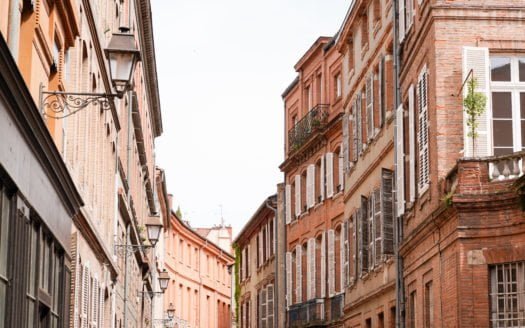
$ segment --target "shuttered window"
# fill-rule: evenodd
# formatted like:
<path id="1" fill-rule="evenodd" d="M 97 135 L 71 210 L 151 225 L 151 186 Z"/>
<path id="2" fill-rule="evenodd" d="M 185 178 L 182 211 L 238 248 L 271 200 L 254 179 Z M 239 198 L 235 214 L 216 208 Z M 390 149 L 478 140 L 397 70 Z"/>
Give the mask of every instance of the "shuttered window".
<path id="1" fill-rule="evenodd" d="M 301 245 L 297 245 L 296 248 L 296 297 L 297 303 L 303 302 L 302 301 L 302 253 L 302 249 Z"/>
<path id="2" fill-rule="evenodd" d="M 382 56 L 379 64 L 378 75 L 379 95 L 378 99 L 379 115 L 379 126 L 382 127 L 384 123 L 386 115 L 386 89 L 385 66 L 385 58 L 386 57 Z"/>
<path id="3" fill-rule="evenodd" d="M 324 298 L 326 294 L 326 233 L 327 232 L 323 231 L 321 239 L 321 248 L 320 253 L 321 251 L 320 276 L 320 298 Z"/>
<path id="4" fill-rule="evenodd" d="M 89 300 L 89 279 L 90 281 L 89 267 L 86 265 L 83 266 L 82 279 L 82 292 L 81 319 L 81 328 L 88 328 L 89 326 L 88 318 Z"/>
<path id="5" fill-rule="evenodd" d="M 325 198 L 325 189 L 326 191 L 325 180 L 326 175 L 325 168 L 325 156 L 323 155 L 320 159 L 320 169 L 318 175 L 319 173 L 319 181 L 320 201 L 322 202 Z"/>
<path id="6" fill-rule="evenodd" d="M 356 157 L 356 161 L 358 155 L 361 154 L 363 145 L 363 129 L 362 124 L 363 126 L 362 111 L 362 101 L 361 94 L 360 91 L 357 95 L 355 102 L 356 112 L 356 139 L 355 143 L 356 151 L 357 156 Z"/>
<path id="7" fill-rule="evenodd" d="M 342 228 L 342 236 L 341 234 L 342 245 L 343 245 L 341 254 L 342 264 L 341 266 L 342 270 L 341 280 L 342 282 L 342 291 L 344 291 L 344 287 L 348 286 L 349 282 L 349 245 L 350 244 L 349 239 L 349 221 L 344 221 Z"/>
<path id="8" fill-rule="evenodd" d="M 349 141 L 349 113 L 345 112 L 342 119 L 342 131 L 343 137 L 342 135 L 343 140 L 342 147 L 343 156 L 343 161 L 344 169 L 346 170 L 348 169 L 350 160 L 349 155 L 350 142 Z"/>
<path id="9" fill-rule="evenodd" d="M 374 214 L 375 206 L 375 193 L 372 193 L 368 199 L 368 204 L 367 202 L 368 208 L 367 212 L 368 214 L 367 221 L 368 225 L 367 230 L 368 228 L 368 252 L 369 256 L 368 267 L 369 271 L 372 271 L 374 267 L 375 253 L 375 212 Z"/>
<path id="10" fill-rule="evenodd" d="M 309 252 L 308 259 L 308 267 L 310 274 L 309 280 L 308 280 L 310 287 L 310 294 L 308 298 L 309 299 L 315 298 L 316 294 L 316 243 L 315 238 L 310 238 L 308 241 L 308 248 Z"/>
<path id="11" fill-rule="evenodd" d="M 296 175 L 295 178 L 295 213 L 296 217 L 299 217 L 301 213 L 302 209 L 301 208 L 301 177 L 300 175 Z"/>
<path id="12" fill-rule="evenodd" d="M 354 101 L 354 103 L 351 108 L 352 112 L 352 119 L 351 117 L 352 128 L 351 145 L 352 143 L 351 156 L 350 161 L 353 162 L 357 161 L 358 155 L 358 149 L 357 145 L 358 139 L 357 126 L 358 126 L 357 119 L 357 101 Z"/>
<path id="13" fill-rule="evenodd" d="M 292 271 L 293 271 L 292 264 L 292 256 L 291 252 L 286 252 L 285 258 L 286 264 L 285 262 L 286 268 L 285 266 L 286 274 L 286 304 L 288 308 L 292 303 L 292 280 L 293 276 Z"/>
<path id="14" fill-rule="evenodd" d="M 328 232 L 328 239 L 327 237 L 328 245 L 328 296 L 331 297 L 335 294 L 335 251 L 334 247 L 335 239 L 335 231 L 331 228 Z"/>
<path id="15" fill-rule="evenodd" d="M 288 183 L 285 188 L 285 223 L 288 224 L 291 222 L 291 211 L 292 213 L 291 204 L 291 187 Z"/>
<path id="16" fill-rule="evenodd" d="M 381 207 L 382 223 L 381 228 L 382 250 L 382 255 L 394 255 L 394 219 L 393 212 L 394 208 L 393 195 L 393 171 L 386 169 L 382 169 L 381 184 Z"/>
<path id="17" fill-rule="evenodd" d="M 315 166 L 314 164 L 310 164 L 307 168 L 307 175 L 306 179 L 307 183 L 307 189 L 306 200 L 308 208 L 312 208 L 315 204 Z"/>
<path id="18" fill-rule="evenodd" d="M 418 149 L 419 157 L 419 165 L 418 188 L 419 194 L 423 193 L 428 188 L 430 180 L 429 173 L 430 175 L 429 144 L 429 134 L 428 111 L 428 73 L 425 67 L 419 75 L 418 84 L 418 139 L 419 145 Z"/>
<path id="19" fill-rule="evenodd" d="M 373 197 L 374 201 L 373 206 L 374 213 L 373 218 L 374 222 L 373 226 L 374 256 L 374 266 L 379 265 L 382 259 L 382 255 L 381 251 L 382 247 L 382 216 L 381 207 L 382 209 L 381 202 L 381 193 L 380 189 L 376 189 L 373 193 Z"/>
<path id="20" fill-rule="evenodd" d="M 398 9 L 399 14 L 398 29 L 399 42 L 401 43 L 404 41 L 406 29 L 405 28 L 405 19 L 406 21 L 405 12 L 405 0 L 400 0 L 399 2 L 398 0 L 399 7 L 399 11 Z"/>
<path id="21" fill-rule="evenodd" d="M 360 276 L 366 273 L 368 269 L 368 199 L 362 195 L 361 200 L 359 231 L 359 262 Z"/>
<path id="22" fill-rule="evenodd" d="M 326 168 L 326 195 L 328 199 L 334 195 L 333 170 L 333 163 L 334 154 L 332 153 L 328 153 L 325 155 L 326 159 L 326 164 L 325 162 Z"/>
<path id="23" fill-rule="evenodd" d="M 416 142 L 415 133 L 415 121 L 416 115 L 415 110 L 415 90 L 413 85 L 410 85 L 408 92 L 408 107 L 409 121 L 408 125 L 409 141 L 409 186 L 410 193 L 409 199 L 412 204 L 415 200 L 416 192 L 416 153 L 415 146 Z"/>
<path id="24" fill-rule="evenodd" d="M 352 242 L 350 243 L 351 255 L 350 281 L 350 283 L 354 283 L 355 282 L 358 275 L 357 268 L 357 248 L 358 244 L 357 239 L 357 228 L 358 222 L 357 223 L 358 214 L 358 210 L 357 210 L 351 215 Z"/>
<path id="25" fill-rule="evenodd" d="M 261 318 L 260 317 L 261 326 L 262 328 L 266 328 L 267 320 L 267 293 L 265 288 L 263 288 L 260 293 L 260 302 L 261 308 L 260 312 Z"/>
<path id="26" fill-rule="evenodd" d="M 405 182 L 404 175 L 404 113 L 403 107 L 401 104 L 396 111 L 396 147 L 397 145 L 396 154 L 397 158 L 396 159 L 396 181 L 397 211 L 397 215 L 399 216 L 404 214 L 405 205 L 404 184 Z"/>
<path id="27" fill-rule="evenodd" d="M 367 117 L 366 121 L 367 131 L 367 137 L 369 142 L 374 136 L 374 103 L 373 80 L 373 73 L 370 73 L 366 80 L 365 90 L 366 100 L 366 109 Z"/>
<path id="28" fill-rule="evenodd" d="M 274 289 L 273 284 L 269 284 L 266 288 L 267 300 L 266 304 L 267 306 L 267 327 L 269 328 L 273 328 L 274 326 Z"/>
<path id="29" fill-rule="evenodd" d="M 340 191 L 344 191 L 344 184 L 345 180 L 344 175 L 344 167 L 343 158 L 339 153 L 338 157 L 339 163 L 338 171 L 339 176 L 338 179 L 339 183 L 338 188 L 338 192 Z"/>

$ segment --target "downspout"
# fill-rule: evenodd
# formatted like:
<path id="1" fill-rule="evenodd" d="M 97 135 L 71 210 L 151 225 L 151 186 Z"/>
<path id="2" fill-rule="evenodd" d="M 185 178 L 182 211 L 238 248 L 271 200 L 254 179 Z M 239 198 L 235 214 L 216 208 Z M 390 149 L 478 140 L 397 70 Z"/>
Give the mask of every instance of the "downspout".
<path id="1" fill-rule="evenodd" d="M 115 170 L 114 175 L 115 173 L 114 193 L 115 197 L 114 202 L 114 206 L 113 239 L 113 245 L 118 243 L 117 237 L 118 238 L 117 234 L 119 211 L 118 201 L 119 178 L 119 135 L 118 131 L 115 131 Z M 112 313 L 111 317 L 112 327 L 116 326 L 115 325 L 115 319 L 116 299 L 117 287 L 116 280 L 112 282 L 114 288 L 112 298 Z M 114 245 L 113 251 L 113 260 L 118 263 L 117 255 L 115 251 L 115 246 Z"/>
<path id="2" fill-rule="evenodd" d="M 269 203 L 269 199 L 267 199 L 265 203 L 266 207 L 274 212 L 275 221 L 273 226 L 274 244 L 274 255 L 275 269 L 274 292 L 273 294 L 274 298 L 273 302 L 274 304 L 274 327 L 278 321 L 279 316 L 278 311 L 279 307 L 278 306 L 278 302 L 275 301 L 276 297 L 275 296 L 277 291 L 279 290 L 278 285 L 278 272 L 279 274 L 278 265 L 278 260 L 279 252 L 277 248 L 278 246 L 277 239 L 278 241 L 277 234 L 277 229 L 276 229 L 278 221 L 278 217 L 277 208 L 272 207 Z"/>
<path id="3" fill-rule="evenodd" d="M 402 217 L 397 215 L 397 206 L 394 206 L 394 216 L 396 219 L 394 239 L 395 245 L 396 271 L 396 328 L 405 328 L 405 311 L 403 275 L 403 259 L 399 252 L 399 247 L 403 237 L 403 224 Z M 399 75 L 400 67 L 400 58 L 399 54 L 400 50 L 399 35 L 399 30 L 398 26 L 399 22 L 399 0 L 393 0 L 393 30 L 394 34 L 393 47 L 393 55 L 394 59 L 393 68 L 394 86 L 395 90 L 394 95 L 394 158 L 397 159 L 398 150 L 397 147 L 397 118 L 395 117 L 397 114 L 397 109 L 400 105 L 401 101 Z M 395 160 L 394 168 L 396 180 L 396 182 L 398 173 L 397 160 Z M 394 190 L 395 200 L 394 204 L 397 204 L 398 197 L 397 188 Z"/>
<path id="4" fill-rule="evenodd" d="M 8 37 L 7 42 L 13 58 L 18 64 L 18 59 L 20 36 L 21 10 L 23 6 L 20 5 L 20 0 L 11 0 L 9 6 L 8 31 Z"/>

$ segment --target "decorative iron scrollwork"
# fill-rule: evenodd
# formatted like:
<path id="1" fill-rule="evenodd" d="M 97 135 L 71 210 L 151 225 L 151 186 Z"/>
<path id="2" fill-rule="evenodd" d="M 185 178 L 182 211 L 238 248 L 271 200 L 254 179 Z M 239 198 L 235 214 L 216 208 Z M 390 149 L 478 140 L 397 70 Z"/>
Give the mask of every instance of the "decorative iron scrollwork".
<path id="1" fill-rule="evenodd" d="M 115 245 L 114 248 L 115 249 L 115 253 L 121 257 L 128 257 L 134 254 L 138 251 L 144 251 L 153 247 L 150 245 Z"/>
<path id="2" fill-rule="evenodd" d="M 110 110 L 114 98 L 119 96 L 116 94 L 94 93 L 74 93 L 58 91 L 45 91 L 41 90 L 40 99 L 40 108 L 41 112 L 44 116 L 56 119 L 62 119 L 72 115 L 85 108 L 91 105 L 100 108 L 100 110 Z"/>

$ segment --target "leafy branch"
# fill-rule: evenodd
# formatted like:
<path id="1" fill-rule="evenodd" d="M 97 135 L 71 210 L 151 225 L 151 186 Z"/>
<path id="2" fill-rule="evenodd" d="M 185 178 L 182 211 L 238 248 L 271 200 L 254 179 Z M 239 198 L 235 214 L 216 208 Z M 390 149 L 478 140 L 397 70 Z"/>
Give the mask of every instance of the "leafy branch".
<path id="1" fill-rule="evenodd" d="M 463 101 L 464 109 L 467 115 L 467 125 L 469 130 L 467 136 L 472 138 L 472 157 L 475 153 L 475 140 L 478 136 L 477 129 L 479 125 L 478 118 L 485 112 L 486 106 L 486 97 L 483 93 L 475 91 L 478 84 L 477 80 L 473 77 L 467 82 L 467 95 L 465 96 Z"/>

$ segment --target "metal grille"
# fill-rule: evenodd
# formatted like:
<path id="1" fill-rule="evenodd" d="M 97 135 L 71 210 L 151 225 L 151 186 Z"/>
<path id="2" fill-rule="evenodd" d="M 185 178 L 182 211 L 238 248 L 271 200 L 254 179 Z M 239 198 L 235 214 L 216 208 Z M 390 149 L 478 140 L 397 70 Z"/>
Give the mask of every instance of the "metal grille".
<path id="1" fill-rule="evenodd" d="M 491 289 L 490 295 L 491 301 L 491 327 L 495 328 L 506 327 L 510 327 L 514 328 L 521 327 L 525 327 L 525 261 L 517 262 L 495 265 L 490 267 Z"/>

